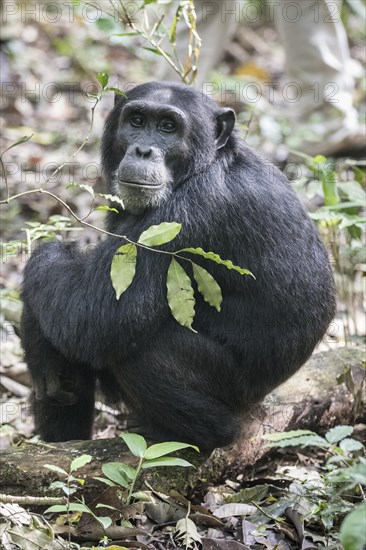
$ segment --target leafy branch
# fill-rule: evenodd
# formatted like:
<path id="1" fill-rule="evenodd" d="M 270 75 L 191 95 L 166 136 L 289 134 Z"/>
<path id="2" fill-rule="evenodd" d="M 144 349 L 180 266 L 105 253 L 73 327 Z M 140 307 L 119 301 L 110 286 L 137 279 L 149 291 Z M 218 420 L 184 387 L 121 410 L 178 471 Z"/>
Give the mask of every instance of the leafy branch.
<path id="1" fill-rule="evenodd" d="M 102 471 L 107 479 L 101 478 L 95 478 L 109 485 L 119 485 L 128 491 L 126 499 L 126 506 L 130 504 L 133 497 L 135 497 L 134 490 L 137 479 L 142 469 L 148 469 L 160 467 L 193 467 L 191 463 L 181 458 L 165 456 L 175 452 L 187 448 L 191 448 L 198 452 L 198 447 L 189 444 L 177 442 L 165 442 L 152 445 L 148 448 L 145 438 L 138 434 L 129 433 L 120 435 L 132 454 L 140 460 L 135 468 L 123 463 L 115 462 L 107 463 L 102 466 Z"/>
<path id="2" fill-rule="evenodd" d="M 128 433 L 119 435 L 124 441 L 132 455 L 138 459 L 138 463 L 135 467 L 119 462 L 111 462 L 103 464 L 102 471 L 105 477 L 93 477 L 106 485 L 118 488 L 118 494 L 121 499 L 122 506 L 115 507 L 108 504 L 99 503 L 91 507 L 87 505 L 83 493 L 80 497 L 76 496 L 77 491 L 82 491 L 85 484 L 85 477 L 77 476 L 76 472 L 93 461 L 93 457 L 87 454 L 79 456 L 72 460 L 68 470 L 53 464 L 45 464 L 44 468 L 56 473 L 59 479 L 51 483 L 50 489 L 61 491 L 64 496 L 56 498 L 43 498 L 35 500 L 35 504 L 53 504 L 43 513 L 47 514 L 51 513 L 62 514 L 61 518 L 62 524 L 67 524 L 68 536 L 68 548 L 73 548 L 72 535 L 77 535 L 77 531 L 73 527 L 78 525 L 82 514 L 89 514 L 102 528 L 106 539 L 111 536 L 109 529 L 112 525 L 113 519 L 106 515 L 100 516 L 96 510 L 101 508 L 110 509 L 118 513 L 120 518 L 124 518 L 124 510 L 128 508 L 132 501 L 146 501 L 148 497 L 147 493 L 141 490 L 135 493 L 135 487 L 142 470 L 164 467 L 195 467 L 185 459 L 169 455 L 183 449 L 190 448 L 199 453 L 198 447 L 186 443 L 174 442 L 164 442 L 148 446 L 145 438 L 138 434 Z"/>
<path id="3" fill-rule="evenodd" d="M 113 0 L 109 0 L 110 10 L 102 10 L 108 15 L 119 19 L 121 23 L 131 29 L 131 32 L 118 34 L 115 36 L 139 36 L 145 40 L 150 46 L 146 49 L 155 53 L 163 57 L 166 61 L 179 76 L 184 83 L 191 84 L 195 79 L 197 72 L 197 66 L 201 45 L 201 40 L 197 32 L 196 25 L 196 16 L 194 0 L 179 0 L 175 15 L 171 26 L 169 30 L 169 42 L 172 50 L 172 54 L 167 53 L 162 46 L 162 42 L 168 34 L 166 30 L 158 39 L 156 36 L 166 16 L 162 15 L 151 27 L 148 18 L 148 14 L 145 8 L 147 4 L 154 4 L 154 0 L 145 3 L 142 7 L 141 27 L 135 24 L 122 0 L 118 0 L 118 7 L 116 10 L 116 4 Z M 177 24 L 182 18 L 185 20 L 188 30 L 187 56 L 183 64 L 177 57 L 175 49 Z M 177 62 L 172 61 L 174 56 L 177 60 Z"/>
<path id="4" fill-rule="evenodd" d="M 179 259 L 190 262 L 193 268 L 193 277 L 197 285 L 198 290 L 208 304 L 220 312 L 222 300 L 222 294 L 220 286 L 211 274 L 205 269 L 180 253 L 186 252 L 203 257 L 227 268 L 235 271 L 242 275 L 249 275 L 255 278 L 249 270 L 235 265 L 229 260 L 222 260 L 219 255 L 212 252 L 206 252 L 201 248 L 185 248 L 175 252 L 157 251 L 151 246 L 158 246 L 174 240 L 181 230 L 183 226 L 176 222 L 164 222 L 158 225 L 151 226 L 141 234 L 137 242 L 124 245 L 117 250 L 113 258 L 110 271 L 112 283 L 115 290 L 117 300 L 128 289 L 135 277 L 137 260 L 137 247 L 141 246 L 160 253 L 168 254 L 172 256 L 167 274 L 167 299 L 172 314 L 178 323 L 196 332 L 192 326 L 195 314 L 195 304 L 194 291 L 190 277 L 176 259 Z"/>

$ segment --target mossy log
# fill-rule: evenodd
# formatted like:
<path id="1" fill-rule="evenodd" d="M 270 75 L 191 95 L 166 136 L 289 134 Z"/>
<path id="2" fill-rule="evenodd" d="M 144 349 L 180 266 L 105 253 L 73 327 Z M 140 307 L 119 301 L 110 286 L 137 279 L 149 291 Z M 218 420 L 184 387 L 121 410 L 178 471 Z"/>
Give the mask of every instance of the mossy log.
<path id="1" fill-rule="evenodd" d="M 321 433 L 335 425 L 365 422 L 365 379 L 366 371 L 364 367 L 365 346 L 355 348 L 343 348 L 316 354 L 292 378 L 272 392 L 247 420 L 242 436 L 233 447 L 215 450 L 210 456 L 197 455 L 194 451 L 182 451 L 178 454 L 194 463 L 197 468 L 170 468 L 144 471 L 141 480 L 148 479 L 155 489 L 167 492 L 174 489 L 184 494 L 202 494 L 209 485 L 213 485 L 228 477 L 233 479 L 247 467 L 254 464 L 271 450 L 263 448 L 262 435 L 269 432 L 296 429 L 310 429 Z M 2 494 L 34 497 L 57 496 L 49 488 L 50 483 L 58 478 L 58 474 L 45 468 L 45 464 L 57 465 L 67 470 L 71 460 L 80 454 L 91 454 L 94 460 L 77 473 L 86 479 L 83 493 L 87 500 L 94 498 L 106 487 L 93 478 L 101 475 L 101 466 L 107 462 L 117 461 L 133 464 L 137 461 L 128 451 L 123 441 L 119 438 L 88 441 L 73 441 L 65 443 L 39 444 L 27 444 L 1 452 L 0 460 L 0 481 Z M 336 382 L 344 376 L 348 382 Z"/>

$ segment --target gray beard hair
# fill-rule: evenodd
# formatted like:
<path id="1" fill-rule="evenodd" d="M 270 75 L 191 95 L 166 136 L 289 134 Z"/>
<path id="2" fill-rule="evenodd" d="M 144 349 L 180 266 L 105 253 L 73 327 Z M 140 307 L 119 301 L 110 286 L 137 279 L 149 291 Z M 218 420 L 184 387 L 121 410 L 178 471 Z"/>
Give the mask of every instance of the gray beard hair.
<path id="1" fill-rule="evenodd" d="M 125 210 L 130 213 L 136 215 L 141 213 L 146 210 L 159 206 L 167 200 L 171 194 L 171 188 L 168 183 L 159 189 L 133 188 L 121 184 L 118 178 L 117 170 L 113 176 L 111 191 L 113 195 L 118 196 L 123 202 Z"/>

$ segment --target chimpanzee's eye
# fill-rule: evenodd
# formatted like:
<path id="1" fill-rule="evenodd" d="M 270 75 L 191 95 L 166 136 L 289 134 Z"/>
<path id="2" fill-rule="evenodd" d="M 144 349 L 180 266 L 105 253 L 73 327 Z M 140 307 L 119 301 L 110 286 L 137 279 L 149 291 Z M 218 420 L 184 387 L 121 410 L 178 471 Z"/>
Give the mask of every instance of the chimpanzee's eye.
<path id="1" fill-rule="evenodd" d="M 135 127 L 140 127 L 144 126 L 144 122 L 145 122 L 142 116 L 137 115 L 133 115 L 130 120 L 130 124 Z"/>
<path id="2" fill-rule="evenodd" d="M 166 121 L 162 121 L 159 126 L 159 130 L 161 130 L 165 132 L 174 132 L 176 128 L 176 126 L 174 122 L 170 120 L 164 120 Z"/>

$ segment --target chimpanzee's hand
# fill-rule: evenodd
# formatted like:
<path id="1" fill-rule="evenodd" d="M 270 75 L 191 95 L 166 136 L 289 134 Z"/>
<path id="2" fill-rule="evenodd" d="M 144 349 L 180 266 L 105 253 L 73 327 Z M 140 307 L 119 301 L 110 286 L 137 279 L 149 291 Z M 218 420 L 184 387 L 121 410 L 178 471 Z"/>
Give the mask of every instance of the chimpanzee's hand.
<path id="1" fill-rule="evenodd" d="M 38 378 L 34 381 L 34 393 L 36 401 L 41 401 L 47 398 L 64 405 L 73 405 L 78 401 L 76 394 L 62 387 L 63 380 L 61 380 L 60 373 L 49 368 L 45 368 L 44 371 L 43 376 Z"/>

